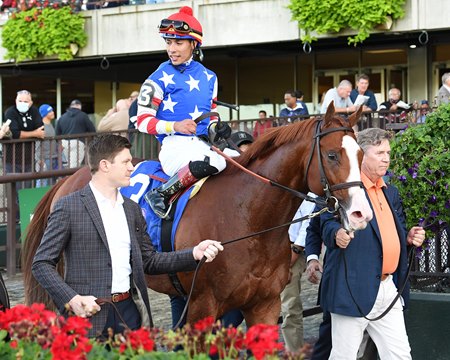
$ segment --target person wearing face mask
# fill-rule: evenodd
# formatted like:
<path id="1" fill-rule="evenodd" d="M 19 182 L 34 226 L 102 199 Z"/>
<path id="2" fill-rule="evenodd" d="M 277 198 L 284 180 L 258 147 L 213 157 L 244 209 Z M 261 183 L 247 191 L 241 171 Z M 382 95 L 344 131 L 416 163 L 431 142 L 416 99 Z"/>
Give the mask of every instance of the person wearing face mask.
<path id="1" fill-rule="evenodd" d="M 8 108 L 4 115 L 4 120 L 11 120 L 10 127 L 12 135 L 12 139 L 28 139 L 32 138 L 39 139 L 43 139 L 45 135 L 43 122 L 40 114 L 37 108 L 33 104 L 31 93 L 27 90 L 22 90 L 17 92 L 15 105 Z M 13 173 L 32 172 L 34 161 L 33 155 L 35 142 L 26 142 L 23 144 L 18 143 L 14 144 L 5 144 L 4 148 L 5 164 L 6 173 Z M 17 183 L 17 189 L 21 188 L 23 184 Z"/>

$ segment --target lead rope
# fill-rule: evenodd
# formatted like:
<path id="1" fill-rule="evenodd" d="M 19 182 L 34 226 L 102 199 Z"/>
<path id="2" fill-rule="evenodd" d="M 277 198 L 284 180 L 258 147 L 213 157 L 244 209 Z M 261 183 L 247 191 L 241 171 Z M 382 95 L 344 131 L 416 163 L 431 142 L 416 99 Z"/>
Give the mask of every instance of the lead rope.
<path id="1" fill-rule="evenodd" d="M 106 304 L 110 304 L 113 308 L 123 325 L 126 330 L 131 330 L 127 324 L 126 323 L 117 307 L 114 302 L 106 298 L 98 298 L 94 301 L 100 306 L 102 306 Z"/>
<path id="2" fill-rule="evenodd" d="M 405 280 L 392 301 L 386 309 L 378 316 L 374 318 L 369 318 L 364 315 L 360 307 L 356 301 L 351 290 L 348 282 L 347 263 L 345 254 L 345 250 L 342 251 L 343 260 L 344 264 L 344 270 L 347 288 L 349 292 L 351 298 L 353 302 L 356 306 L 358 311 L 362 317 L 369 321 L 375 321 L 379 320 L 385 316 L 392 308 L 400 297 L 404 290 L 408 281 L 412 267 L 413 263 L 414 246 L 409 251 L 408 257 L 409 261 L 408 271 L 405 277 Z"/>
<path id="3" fill-rule="evenodd" d="M 253 237 L 284 227 L 288 226 L 292 224 L 306 220 L 320 215 L 328 210 L 327 206 L 318 211 L 302 217 L 280 225 L 253 233 L 252 234 L 221 242 L 223 246 L 227 245 L 249 238 Z M 199 270 L 206 260 L 206 257 L 204 256 L 197 265 L 194 274 L 190 290 L 182 313 L 177 323 L 173 328 L 173 330 L 177 329 L 180 325 L 184 318 L 187 312 L 189 302 L 192 296 L 193 291 Z"/>

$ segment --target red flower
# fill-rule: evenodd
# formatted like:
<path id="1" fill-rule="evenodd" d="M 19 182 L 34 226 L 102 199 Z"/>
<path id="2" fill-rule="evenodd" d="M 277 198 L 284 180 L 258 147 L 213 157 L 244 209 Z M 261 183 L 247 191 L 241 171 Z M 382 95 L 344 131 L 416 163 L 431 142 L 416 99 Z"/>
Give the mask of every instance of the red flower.
<path id="1" fill-rule="evenodd" d="M 133 350 L 138 350 L 143 349 L 149 352 L 154 350 L 155 344 L 152 338 L 151 339 L 151 334 L 149 330 L 145 328 L 140 328 L 140 329 L 126 333 L 127 342 Z"/>
<path id="2" fill-rule="evenodd" d="M 210 349 L 209 350 L 209 355 L 214 357 L 215 356 L 218 354 L 218 349 L 216 345 L 211 345 Z"/>
<path id="3" fill-rule="evenodd" d="M 10 345 L 11 348 L 16 349 L 18 345 L 18 344 L 17 340 L 12 340 L 9 345 Z"/>
<path id="4" fill-rule="evenodd" d="M 211 331 L 215 322 L 215 320 L 213 316 L 209 316 L 201 320 L 194 324 L 194 329 L 202 332 L 206 332 Z"/>
<path id="5" fill-rule="evenodd" d="M 276 351 L 281 350 L 284 346 L 278 342 L 279 335 L 278 332 L 278 326 L 274 325 L 259 324 L 254 326 L 249 329 L 246 336 L 245 343 L 249 349 L 250 349 L 257 360 L 263 359 L 265 355 L 272 354 Z"/>
<path id="6" fill-rule="evenodd" d="M 88 331 L 92 326 L 91 322 L 88 319 L 75 316 L 66 319 L 65 323 L 61 330 L 68 333 L 76 334 L 80 336 L 87 336 L 88 332 Z"/>

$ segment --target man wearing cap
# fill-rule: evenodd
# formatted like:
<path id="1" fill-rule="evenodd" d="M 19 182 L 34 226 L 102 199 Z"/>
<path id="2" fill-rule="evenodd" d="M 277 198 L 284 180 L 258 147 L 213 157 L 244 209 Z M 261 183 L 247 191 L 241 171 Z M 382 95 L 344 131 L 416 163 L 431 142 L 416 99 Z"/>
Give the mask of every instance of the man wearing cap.
<path id="1" fill-rule="evenodd" d="M 58 169 L 58 160 L 59 146 L 57 140 L 44 140 L 36 143 L 36 151 L 35 155 L 36 167 L 36 171 L 48 171 Z M 55 130 L 51 121 L 55 119 L 55 114 L 53 108 L 48 104 L 44 104 L 39 107 L 39 112 L 42 118 L 44 125 L 45 138 L 54 137 L 55 135 Z M 38 179 L 36 182 L 36 187 L 43 187 L 55 182 L 49 181 L 52 180 L 47 178 L 45 179 Z"/>
<path id="2" fill-rule="evenodd" d="M 232 133 L 230 137 L 230 140 L 243 152 L 245 152 L 250 144 L 253 143 L 254 139 L 253 136 L 248 133 L 244 131 L 237 131 L 239 132 Z"/>
<path id="3" fill-rule="evenodd" d="M 222 121 L 218 127 L 215 116 L 207 117 L 197 123 L 194 120 L 217 107 L 213 102 L 217 97 L 218 82 L 216 74 L 194 59 L 194 54 L 201 56 L 202 26 L 194 16 L 191 7 L 184 6 L 176 13 L 161 21 L 158 31 L 164 39 L 169 60 L 163 63 L 159 67 L 142 85 L 138 99 L 137 127 L 141 132 L 155 135 L 162 144 L 159 156 L 163 170 L 171 177 L 166 183 L 146 194 L 145 199 L 160 218 L 168 217 L 169 200 L 175 193 L 193 184 L 199 179 L 222 171 L 226 165 L 225 159 L 211 150 L 209 145 L 199 138 L 213 134 L 227 138 L 231 133 L 229 126 Z"/>
<path id="4" fill-rule="evenodd" d="M 86 113 L 82 111 L 82 105 L 80 101 L 74 98 L 71 103 L 65 114 L 62 115 L 57 122 L 56 127 L 56 135 L 75 135 L 89 133 L 94 133 L 96 132 L 94 124 L 91 121 Z M 83 139 L 73 139 L 69 140 L 62 140 L 62 143 L 64 154 L 68 162 L 69 167 L 79 167 L 84 159 L 84 144 Z"/>

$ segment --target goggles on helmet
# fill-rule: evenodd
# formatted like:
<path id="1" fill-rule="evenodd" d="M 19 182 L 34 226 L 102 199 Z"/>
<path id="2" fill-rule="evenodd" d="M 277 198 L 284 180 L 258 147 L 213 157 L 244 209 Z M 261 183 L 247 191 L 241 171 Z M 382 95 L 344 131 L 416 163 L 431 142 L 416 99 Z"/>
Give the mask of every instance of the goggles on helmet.
<path id="1" fill-rule="evenodd" d="M 198 34 L 202 36 L 201 32 L 191 28 L 189 24 L 183 21 L 179 20 L 177 20 L 163 19 L 158 27 L 160 32 L 163 31 L 169 31 L 171 28 L 177 32 L 181 34 L 188 34 L 192 32 Z"/>

